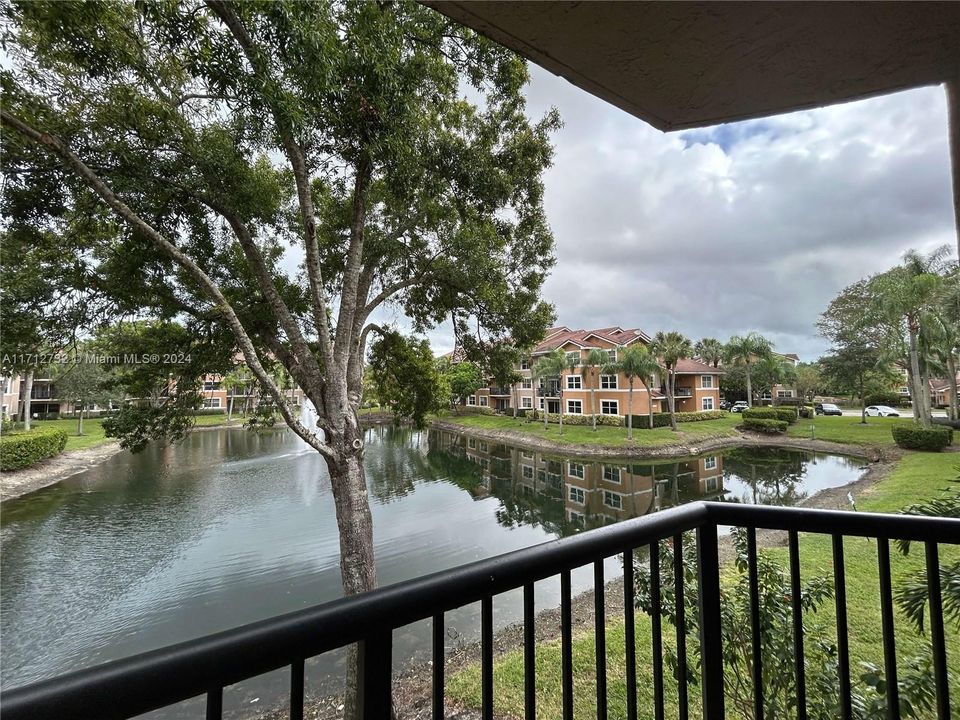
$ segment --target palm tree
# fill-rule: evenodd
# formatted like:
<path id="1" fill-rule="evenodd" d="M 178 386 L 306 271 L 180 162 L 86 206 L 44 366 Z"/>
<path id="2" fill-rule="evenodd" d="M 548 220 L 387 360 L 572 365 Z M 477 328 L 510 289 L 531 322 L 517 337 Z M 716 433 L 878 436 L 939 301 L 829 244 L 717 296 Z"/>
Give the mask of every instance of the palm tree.
<path id="1" fill-rule="evenodd" d="M 676 365 L 679 360 L 689 357 L 693 351 L 693 347 L 691 341 L 679 332 L 675 331 L 666 332 L 660 331 L 655 336 L 651 345 L 651 350 L 659 356 L 667 371 L 667 397 L 672 431 L 677 432 L 674 391 L 675 387 Z"/>
<path id="2" fill-rule="evenodd" d="M 592 429 L 596 432 L 596 419 L 595 396 L 598 371 L 603 372 L 603 369 L 610 365 L 609 355 L 607 351 L 599 349 L 593 349 L 588 354 L 585 360 L 581 361 L 581 374 L 585 383 L 589 386 L 591 401 Z"/>
<path id="3" fill-rule="evenodd" d="M 627 435 L 628 439 L 633 439 L 632 416 L 634 382 L 638 380 L 643 384 L 648 396 L 648 408 L 651 430 L 653 426 L 652 379 L 660 369 L 658 362 L 645 346 L 639 344 L 635 344 L 618 351 L 618 362 L 609 368 L 615 373 L 621 373 L 626 377 L 628 384 L 628 396 Z"/>
<path id="4" fill-rule="evenodd" d="M 562 385 L 560 381 L 569 364 L 566 355 L 561 349 L 558 348 L 541 357 L 532 367 L 532 376 L 542 382 L 544 391 L 546 391 L 549 379 L 558 378 L 558 395 L 562 398 Z M 548 428 L 548 402 L 545 393 L 543 397 L 544 429 Z M 563 433 L 563 413 L 562 406 L 559 415 L 559 435 Z"/>
<path id="5" fill-rule="evenodd" d="M 698 357 L 705 363 L 717 368 L 724 358 L 724 346 L 719 340 L 712 338 L 703 338 L 694 345 L 694 353 Z"/>
<path id="6" fill-rule="evenodd" d="M 763 359 L 771 356 L 773 351 L 771 342 L 758 333 L 751 332 L 743 336 L 736 335 L 731 337 L 724 349 L 724 355 L 725 361 L 735 365 L 743 365 L 745 371 L 747 390 L 747 405 L 752 405 L 753 396 L 752 391 L 751 373 L 752 365 L 756 360 Z"/>

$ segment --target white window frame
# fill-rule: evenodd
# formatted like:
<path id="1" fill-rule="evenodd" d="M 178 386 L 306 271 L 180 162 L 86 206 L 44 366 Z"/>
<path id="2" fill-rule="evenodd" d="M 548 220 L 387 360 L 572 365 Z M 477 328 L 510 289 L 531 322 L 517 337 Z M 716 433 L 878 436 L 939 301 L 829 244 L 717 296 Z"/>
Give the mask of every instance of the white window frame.
<path id="1" fill-rule="evenodd" d="M 618 382 L 618 375 L 614 374 L 600 375 L 600 388 L 610 390 L 619 389 Z"/>
<path id="2" fill-rule="evenodd" d="M 709 493 L 716 492 L 719 488 L 719 478 L 716 476 L 712 476 L 707 478 L 705 482 L 705 491 Z"/>
<path id="3" fill-rule="evenodd" d="M 523 378 L 521 382 L 521 389 L 532 389 L 533 386 L 531 378 Z"/>
<path id="4" fill-rule="evenodd" d="M 582 378 L 580 375 L 576 374 L 566 375 L 566 390 L 583 390 Z"/>
<path id="5" fill-rule="evenodd" d="M 470 406 L 474 406 L 477 404 L 476 401 L 476 396 L 474 395 L 470 395 L 467 399 L 467 405 Z"/>
<path id="6" fill-rule="evenodd" d="M 528 465 L 522 465 L 521 468 L 522 478 L 530 480 L 534 479 L 535 474 L 533 466 Z"/>
<path id="7" fill-rule="evenodd" d="M 793 398 L 793 390 L 777 390 L 777 398 Z"/>
<path id="8" fill-rule="evenodd" d="M 530 369 L 529 360 L 525 358 L 520 361 L 520 369 L 523 370 L 528 370 Z"/>
<path id="9" fill-rule="evenodd" d="M 571 485 L 569 487 L 568 497 L 570 501 L 581 505 L 585 505 L 585 492 L 582 488 Z"/>
<path id="10" fill-rule="evenodd" d="M 544 409 L 544 398 L 540 398 L 539 401 L 539 410 L 543 411 Z"/>
<path id="11" fill-rule="evenodd" d="M 479 406 L 484 407 L 488 406 L 488 400 L 487 396 L 479 396 Z"/>
<path id="12" fill-rule="evenodd" d="M 706 411 L 710 411 L 714 410 L 714 399 L 712 396 L 708 396 L 701 399 L 701 410 Z M 709 407 L 706 406 L 709 404 Z"/>
<path id="13" fill-rule="evenodd" d="M 717 456 L 708 456 L 704 458 L 704 470 L 712 470 L 717 468 Z"/>
<path id="14" fill-rule="evenodd" d="M 486 442 L 481 441 L 479 444 L 479 451 L 482 452 L 488 452 L 488 446 Z"/>
<path id="15" fill-rule="evenodd" d="M 585 475 L 585 468 L 583 464 L 571 462 L 568 462 L 568 476 L 575 477 L 580 479 L 584 479 Z"/>
<path id="16" fill-rule="evenodd" d="M 471 437 L 472 438 L 468 438 L 468 448 L 472 449 L 476 449 L 477 445 L 477 441 L 476 439 Z"/>
<path id="17" fill-rule="evenodd" d="M 603 490 L 604 505 L 617 510 L 623 510 L 623 498 L 621 494 L 608 490 Z M 616 504 L 610 501 L 611 499 L 616 499 Z"/>
<path id="18" fill-rule="evenodd" d="M 712 389 L 714 388 L 712 375 L 700 375 L 701 387 L 703 389 Z"/>
<path id="19" fill-rule="evenodd" d="M 574 357 L 576 361 L 576 366 L 580 364 L 582 357 L 582 353 L 579 350 L 575 351 L 571 351 L 565 352 L 565 360 L 566 364 L 569 364 L 571 360 L 571 356 L 575 356 Z"/>
<path id="20" fill-rule="evenodd" d="M 569 399 L 566 401 L 567 405 L 566 414 L 575 415 L 582 415 L 583 411 L 582 400 L 575 400 Z M 572 410 L 572 404 L 575 403 L 580 407 L 577 411 Z"/>
<path id="21" fill-rule="evenodd" d="M 620 484 L 621 482 L 622 472 L 620 467 L 615 466 L 603 465 L 602 468 L 602 477 L 604 481 Z"/>
<path id="22" fill-rule="evenodd" d="M 530 397 L 521 397 L 521 409 L 533 409 L 533 399 Z"/>
<path id="23" fill-rule="evenodd" d="M 204 408 L 209 409 L 221 409 L 221 399 L 218 397 L 214 397 L 210 398 L 204 398 Z"/>
<path id="24" fill-rule="evenodd" d="M 619 416 L 619 400 L 601 400 L 600 407 L 600 414 L 604 415 Z M 604 412 L 604 404 L 612 404 L 615 412 Z"/>
<path id="25" fill-rule="evenodd" d="M 617 362 L 617 349 L 610 349 L 606 350 L 609 360 L 609 362 L 613 363 Z"/>

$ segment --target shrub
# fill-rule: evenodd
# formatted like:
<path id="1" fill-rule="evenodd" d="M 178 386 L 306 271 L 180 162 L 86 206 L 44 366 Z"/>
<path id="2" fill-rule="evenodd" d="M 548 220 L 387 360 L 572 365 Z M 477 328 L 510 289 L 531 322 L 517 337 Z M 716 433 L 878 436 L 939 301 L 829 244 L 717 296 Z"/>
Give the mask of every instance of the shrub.
<path id="1" fill-rule="evenodd" d="M 591 415 L 587 414 L 563 414 L 563 421 L 564 425 L 578 426 L 587 426 L 592 425 Z M 597 414 L 596 418 L 598 426 L 610 426 L 619 427 L 624 425 L 624 418 L 616 415 L 603 415 Z M 530 410 L 532 419 L 543 421 L 542 411 L 536 410 Z M 548 417 L 548 423 L 559 423 L 559 416 L 555 413 L 550 413 Z"/>
<path id="2" fill-rule="evenodd" d="M 955 430 L 960 430 L 960 420 L 951 420 L 945 417 L 932 417 L 932 422 L 937 425 L 950 427 Z"/>
<path id="3" fill-rule="evenodd" d="M 940 426 L 925 428 L 918 425 L 905 424 L 893 426 L 891 429 L 894 441 L 900 448 L 929 451 L 939 451 L 952 443 L 953 429 L 948 427 Z"/>
<path id="4" fill-rule="evenodd" d="M 877 405 L 886 405 L 894 407 L 899 406 L 902 399 L 898 393 L 891 391 L 881 391 L 872 393 L 865 396 L 864 401 L 864 406 Z"/>
<path id="5" fill-rule="evenodd" d="M 771 407 L 752 407 L 742 411 L 742 417 L 746 419 L 767 419 L 776 420 L 781 419 L 778 415 L 778 409 Z"/>
<path id="6" fill-rule="evenodd" d="M 676 413 L 676 418 L 678 423 L 714 420 L 724 418 L 729 414 L 725 411 L 716 410 L 712 411 L 686 412 L 680 412 Z M 670 425 L 670 413 L 655 413 L 653 416 L 653 427 L 666 427 Z M 632 425 L 634 429 L 650 429 L 649 415 L 634 415 Z"/>
<path id="7" fill-rule="evenodd" d="M 528 409 L 524 408 L 517 408 L 516 411 L 516 417 L 523 418 L 527 416 L 528 412 L 532 412 Z M 512 413 L 513 411 L 511 410 L 507 413 Z"/>
<path id="8" fill-rule="evenodd" d="M 472 414 L 490 415 L 494 415 L 495 411 L 490 406 L 460 406 L 459 411 Z"/>
<path id="9" fill-rule="evenodd" d="M 796 407 L 776 407 L 777 415 L 777 419 L 785 421 L 789 424 L 794 424 L 798 418 L 798 412 Z"/>
<path id="10" fill-rule="evenodd" d="M 5 471 L 16 470 L 32 466 L 43 460 L 56 455 L 63 451 L 67 441 L 67 433 L 61 429 L 49 428 L 37 428 L 27 432 L 4 434 L 0 439 L 0 470 Z"/>
<path id="11" fill-rule="evenodd" d="M 757 418 L 748 417 L 743 419 L 742 427 L 747 430 L 769 434 L 783 433 L 787 430 L 788 422 L 779 419 Z"/>

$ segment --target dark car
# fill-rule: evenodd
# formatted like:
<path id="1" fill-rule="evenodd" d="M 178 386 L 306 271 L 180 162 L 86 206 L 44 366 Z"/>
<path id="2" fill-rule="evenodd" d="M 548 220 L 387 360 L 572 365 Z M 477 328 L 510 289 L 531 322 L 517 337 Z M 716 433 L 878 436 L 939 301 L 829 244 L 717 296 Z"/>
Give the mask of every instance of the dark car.
<path id="1" fill-rule="evenodd" d="M 818 415 L 829 415 L 842 416 L 842 410 L 837 405 L 829 403 L 817 403 L 815 406 L 815 413 Z"/>

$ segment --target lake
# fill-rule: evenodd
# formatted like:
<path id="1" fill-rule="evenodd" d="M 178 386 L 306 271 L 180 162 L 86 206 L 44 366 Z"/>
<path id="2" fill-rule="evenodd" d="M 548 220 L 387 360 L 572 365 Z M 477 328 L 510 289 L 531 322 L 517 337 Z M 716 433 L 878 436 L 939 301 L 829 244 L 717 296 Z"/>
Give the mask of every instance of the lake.
<path id="1" fill-rule="evenodd" d="M 337 535 L 330 486 L 322 459 L 288 430 L 255 434 L 239 428 L 194 432 L 176 446 L 152 446 L 138 456 L 124 452 L 53 487 L 4 504 L 0 524 L 0 683 L 8 688 L 335 599 L 341 595 Z M 378 426 L 367 430 L 366 468 L 372 504 L 379 583 L 389 584 L 687 502 L 705 499 L 793 505 L 819 490 L 853 482 L 863 473 L 864 461 L 798 450 L 741 448 L 656 464 L 559 456 L 448 432 Z M 280 671 L 226 690 L 224 711 L 267 707 L 281 701 L 286 684 Z M 429 626 L 424 622 L 399 630 L 394 639 L 396 665 L 429 658 Z M 342 657 L 335 653 L 308 662 L 307 692 L 331 692 L 338 687 Z M 470 606 L 447 614 L 449 644 L 477 639 L 480 606 Z M 518 592 L 495 598 L 495 623 L 499 628 L 523 616 Z M 538 609 L 558 605 L 559 581 L 537 583 Z M 574 593 L 592 587 L 591 567 L 573 574 Z M 200 705 L 194 701 L 156 716 L 185 717 Z M 618 558 L 608 560 L 608 577 L 622 572 Z"/>

